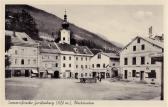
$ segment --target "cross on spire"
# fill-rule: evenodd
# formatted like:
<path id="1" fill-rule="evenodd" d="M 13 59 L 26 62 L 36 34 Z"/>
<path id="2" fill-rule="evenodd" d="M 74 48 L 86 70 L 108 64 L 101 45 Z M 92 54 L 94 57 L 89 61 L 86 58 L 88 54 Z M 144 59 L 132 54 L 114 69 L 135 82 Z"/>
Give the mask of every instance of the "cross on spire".
<path id="1" fill-rule="evenodd" d="M 67 13 L 66 9 L 64 11 L 66 16 L 66 11 Z"/>
<path id="2" fill-rule="evenodd" d="M 67 17 L 66 12 L 67 12 L 65 8 L 64 13 L 65 11 L 64 20 L 65 21 L 67 21 Z"/>

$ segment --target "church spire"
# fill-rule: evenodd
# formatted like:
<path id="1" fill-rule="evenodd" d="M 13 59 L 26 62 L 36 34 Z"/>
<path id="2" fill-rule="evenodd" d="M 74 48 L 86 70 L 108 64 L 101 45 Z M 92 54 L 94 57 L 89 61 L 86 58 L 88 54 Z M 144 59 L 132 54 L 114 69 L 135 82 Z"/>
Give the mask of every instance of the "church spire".
<path id="1" fill-rule="evenodd" d="M 67 15 L 66 11 L 67 12 L 65 8 L 65 11 L 63 12 L 65 12 L 64 16 L 64 20 L 62 24 L 62 26 L 64 29 L 68 29 L 69 25 L 69 23 L 67 21 Z"/>

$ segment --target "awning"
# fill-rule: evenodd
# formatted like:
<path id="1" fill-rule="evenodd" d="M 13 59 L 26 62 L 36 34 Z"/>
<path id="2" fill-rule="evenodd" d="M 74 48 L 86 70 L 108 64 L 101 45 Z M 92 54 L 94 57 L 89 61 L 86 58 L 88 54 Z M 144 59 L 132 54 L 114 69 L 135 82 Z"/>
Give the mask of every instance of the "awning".
<path id="1" fill-rule="evenodd" d="M 38 73 L 36 69 L 32 69 L 33 74 L 34 73 Z"/>
<path id="2" fill-rule="evenodd" d="M 53 71 L 51 70 L 47 70 L 48 73 L 53 74 Z"/>

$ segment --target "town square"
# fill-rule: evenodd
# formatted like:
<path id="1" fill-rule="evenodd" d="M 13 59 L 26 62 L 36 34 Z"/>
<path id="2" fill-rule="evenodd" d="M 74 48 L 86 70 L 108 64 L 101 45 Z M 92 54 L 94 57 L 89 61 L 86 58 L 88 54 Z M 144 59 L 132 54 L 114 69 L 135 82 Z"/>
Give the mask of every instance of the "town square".
<path id="1" fill-rule="evenodd" d="M 34 7 L 29 5 L 5 5 L 5 12 L 5 69 L 4 73 L 5 81 L 5 98 L 8 100 L 163 100 L 164 98 L 164 36 L 162 25 L 162 6 L 91 6 L 59 6 L 57 7 L 53 6 L 46 8 L 45 6 L 35 5 Z M 88 23 L 80 23 L 80 21 L 90 20 L 90 18 L 95 20 Z M 78 26 L 80 24 L 88 25 L 88 30 Z M 97 25 L 103 23 L 104 25 L 111 26 L 104 29 L 104 27 Z M 88 9 L 93 10 L 86 13 L 83 11 Z M 105 16 L 104 11 L 110 12 Z M 89 29 L 92 24 L 93 32 Z M 94 17 L 93 14 L 101 17 Z M 97 29 L 98 34 L 93 30 Z M 95 12 L 96 8 L 99 12 Z M 78 15 L 78 18 L 73 16 Z M 139 11 L 140 9 L 145 12 Z M 56 11 L 58 15 L 54 13 Z M 128 20 L 131 22 L 128 24 Z M 127 23 L 126 25 L 122 23 Z"/>

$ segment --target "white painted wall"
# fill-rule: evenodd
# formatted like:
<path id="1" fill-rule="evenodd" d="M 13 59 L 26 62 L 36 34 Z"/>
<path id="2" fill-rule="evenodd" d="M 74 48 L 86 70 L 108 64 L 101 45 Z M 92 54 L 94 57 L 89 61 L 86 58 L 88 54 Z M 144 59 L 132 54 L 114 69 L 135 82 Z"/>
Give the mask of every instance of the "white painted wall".
<path id="1" fill-rule="evenodd" d="M 129 77 L 128 75 L 128 80 L 135 80 L 139 81 L 140 79 L 140 77 L 134 77 L 134 78 L 130 75 L 132 75 L 132 70 L 136 70 L 136 72 L 144 71 L 145 72 L 145 76 L 144 80 L 147 82 L 151 82 L 152 79 L 150 78 L 146 78 L 148 77 L 148 73 L 146 72 L 150 72 L 152 70 L 156 70 L 156 79 L 153 80 L 157 82 L 155 83 L 160 83 L 161 67 L 161 63 L 157 62 L 156 64 L 151 64 L 151 59 L 150 54 L 155 53 L 162 52 L 162 49 L 153 45 L 146 41 L 142 39 L 140 39 L 140 43 L 137 43 L 137 39 L 135 40 L 126 48 L 120 53 L 120 65 L 123 77 L 124 80 L 124 70 L 128 70 L 129 74 L 128 72 Z M 145 58 L 145 64 L 143 65 L 141 65 L 141 56 L 144 56 Z M 132 57 L 136 57 L 136 65 L 132 65 Z M 124 65 L 124 58 L 127 57 L 128 59 L 128 65 Z M 143 50 L 141 50 L 141 45 L 143 44 L 145 45 L 145 49 Z M 133 46 L 136 46 L 136 51 L 133 51 Z"/>
<path id="2" fill-rule="evenodd" d="M 61 38 L 60 43 L 65 43 L 70 44 L 70 30 L 62 29 L 61 32 Z M 65 37 L 65 41 L 64 39 Z"/>

